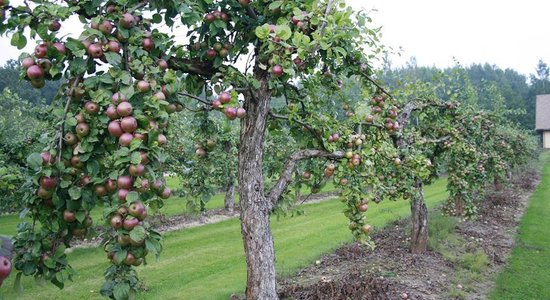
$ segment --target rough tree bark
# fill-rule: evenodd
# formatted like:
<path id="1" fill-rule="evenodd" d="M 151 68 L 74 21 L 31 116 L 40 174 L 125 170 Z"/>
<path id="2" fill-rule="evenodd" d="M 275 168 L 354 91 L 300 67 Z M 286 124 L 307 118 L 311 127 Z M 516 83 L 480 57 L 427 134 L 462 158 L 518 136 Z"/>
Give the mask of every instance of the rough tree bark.
<path id="1" fill-rule="evenodd" d="M 428 212 L 427 207 L 424 200 L 423 185 L 422 180 L 416 179 L 415 186 L 416 192 L 411 201 L 411 216 L 412 220 L 411 237 L 411 252 L 414 254 L 421 254 L 427 252 L 428 232 Z"/>
<path id="2" fill-rule="evenodd" d="M 239 181 L 241 230 L 242 234 L 247 265 L 247 276 L 246 299 L 277 299 L 275 272 L 275 261 L 273 239 L 270 227 L 269 216 L 272 209 L 271 203 L 266 197 L 264 190 L 264 183 L 262 168 L 266 119 L 269 111 L 269 102 L 271 95 L 267 85 L 267 74 L 260 70 L 255 70 L 255 77 L 261 81 L 261 87 L 257 91 L 253 91 L 248 94 L 244 105 L 247 112 L 246 116 L 241 120 L 239 159 Z"/>

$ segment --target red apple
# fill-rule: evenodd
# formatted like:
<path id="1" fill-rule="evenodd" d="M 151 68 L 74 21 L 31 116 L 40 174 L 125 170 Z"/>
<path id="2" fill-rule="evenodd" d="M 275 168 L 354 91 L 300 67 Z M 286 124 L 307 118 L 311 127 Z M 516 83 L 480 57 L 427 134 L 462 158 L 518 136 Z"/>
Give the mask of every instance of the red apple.
<path id="1" fill-rule="evenodd" d="M 165 135 L 163 134 L 159 134 L 157 138 L 158 145 L 161 146 L 166 144 L 167 143 L 167 139 Z"/>
<path id="2" fill-rule="evenodd" d="M 43 161 L 43 165 L 49 165 L 52 161 L 51 153 L 49 152 L 42 152 L 41 155 L 41 157 Z"/>
<path id="3" fill-rule="evenodd" d="M 127 102 L 121 102 L 117 107 L 117 114 L 122 117 L 129 116 L 131 115 L 133 111 L 133 107 L 131 103 Z"/>
<path id="4" fill-rule="evenodd" d="M 40 67 L 37 65 L 33 65 L 28 68 L 26 73 L 27 75 L 30 79 L 39 79 L 44 77 L 44 70 Z"/>
<path id="5" fill-rule="evenodd" d="M 228 119 L 233 120 L 237 117 L 237 110 L 233 107 L 227 107 L 226 109 L 225 107 L 224 113 Z"/>
<path id="6" fill-rule="evenodd" d="M 99 58 L 103 56 L 103 51 L 102 46 L 98 43 L 92 43 L 87 49 L 87 54 L 93 58 Z"/>
<path id="7" fill-rule="evenodd" d="M 61 23 L 57 20 L 53 20 L 48 27 L 49 30 L 55 32 L 59 31 L 59 30 L 61 27 Z"/>
<path id="8" fill-rule="evenodd" d="M 165 187 L 160 196 L 163 199 L 168 199 L 171 195 L 171 189 L 169 187 Z"/>
<path id="9" fill-rule="evenodd" d="M 100 24 L 99 24 L 97 29 L 101 31 L 103 34 L 108 35 L 113 31 L 114 27 L 114 26 L 110 21 L 106 20 L 105 20 Z"/>
<path id="10" fill-rule="evenodd" d="M 242 118 L 245 117 L 246 113 L 246 110 L 244 108 L 240 107 L 238 108 L 237 109 L 237 116 L 238 118 Z"/>
<path id="11" fill-rule="evenodd" d="M 129 13 L 124 13 L 122 17 L 119 21 L 119 25 L 124 28 L 127 29 L 128 29 L 132 28 L 135 24 L 135 19 L 133 15 Z"/>
<path id="12" fill-rule="evenodd" d="M 44 176 L 40 178 L 40 186 L 46 189 L 50 190 L 55 188 L 57 184 L 57 179 L 54 177 L 50 177 Z"/>
<path id="13" fill-rule="evenodd" d="M 112 105 L 108 105 L 110 106 L 106 109 L 105 114 L 112 120 L 119 118 L 116 107 Z"/>
<path id="14" fill-rule="evenodd" d="M 150 86 L 149 82 L 141 80 L 137 82 L 137 89 L 141 92 L 148 92 L 150 90 Z"/>
<path id="15" fill-rule="evenodd" d="M 167 62 L 165 60 L 161 59 L 160 58 L 157 62 L 158 65 L 161 70 L 165 70 L 169 67 Z"/>
<path id="16" fill-rule="evenodd" d="M 122 147 L 126 147 L 130 146 L 131 143 L 134 137 L 133 134 L 125 132 L 119 138 L 119 143 Z"/>
<path id="17" fill-rule="evenodd" d="M 128 169 L 130 175 L 137 177 L 138 176 L 143 176 L 145 172 L 145 166 L 142 164 L 139 164 L 135 165 L 130 165 Z"/>
<path id="18" fill-rule="evenodd" d="M 108 130 L 111 135 L 115 137 L 120 137 L 124 132 L 119 121 L 117 120 L 113 121 L 111 121 L 108 125 Z"/>
<path id="19" fill-rule="evenodd" d="M 118 187 L 122 189 L 129 189 L 132 187 L 133 183 L 133 179 L 131 176 L 125 175 L 121 175 L 123 176 L 119 176 L 117 180 Z"/>
<path id="20" fill-rule="evenodd" d="M 5 256 L 0 256 L 0 284 L 1 286 L 1 282 L 10 275 L 12 268 L 11 261 Z"/>
<path id="21" fill-rule="evenodd" d="M 119 189 L 117 195 L 118 200 L 119 198 L 119 202 L 125 202 L 126 200 L 127 195 L 129 191 L 128 189 Z"/>
<path id="22" fill-rule="evenodd" d="M 213 49 L 211 48 L 207 50 L 206 53 L 207 58 L 212 59 L 216 57 L 217 56 L 217 52 Z"/>
<path id="23" fill-rule="evenodd" d="M 123 118 L 122 119 L 120 122 L 121 129 L 125 132 L 131 133 L 135 131 L 137 129 L 138 125 L 137 121 L 134 117 L 130 116 L 127 116 Z M 118 113 L 118 108 L 117 111 Z"/>
<path id="24" fill-rule="evenodd" d="M 59 42 L 54 42 L 52 46 L 61 54 L 66 54 L 66 48 L 64 44 Z"/>
<path id="25" fill-rule="evenodd" d="M 113 94 L 111 98 L 113 104 L 117 105 L 122 102 L 127 101 L 127 99 L 125 95 L 119 92 L 117 92 Z M 138 83 L 138 90 L 139 88 L 139 81 Z"/>
<path id="26" fill-rule="evenodd" d="M 284 71 L 282 66 L 277 64 L 272 67 L 272 74 L 276 77 L 278 77 L 282 75 Z"/>
<path id="27" fill-rule="evenodd" d="M 27 57 L 22 60 L 22 66 L 24 69 L 28 69 L 30 66 L 35 65 L 35 61 L 34 58 L 30 57 Z"/>
<path id="28" fill-rule="evenodd" d="M 123 217 L 119 214 L 115 214 L 110 220 L 110 225 L 116 230 L 120 229 L 122 227 L 123 223 Z"/>
<path id="29" fill-rule="evenodd" d="M 94 114 L 98 113 L 100 108 L 99 105 L 91 101 L 89 101 L 85 103 L 85 110 L 86 110 L 88 114 Z"/>
<path id="30" fill-rule="evenodd" d="M 63 214 L 63 219 L 67 222 L 71 223 L 75 221 L 76 219 L 76 215 L 75 213 L 68 210 L 65 210 Z"/>
<path id="31" fill-rule="evenodd" d="M 114 192 L 117 188 L 117 186 L 116 181 L 115 181 L 111 179 L 107 179 L 105 183 L 105 187 L 108 192 L 110 193 Z"/>
<path id="32" fill-rule="evenodd" d="M 154 47 L 154 43 L 152 39 L 150 38 L 145 38 L 142 43 L 143 48 L 147 51 L 151 51 Z"/>
<path id="33" fill-rule="evenodd" d="M 123 223 L 123 227 L 124 229 L 129 231 L 131 230 L 138 225 L 139 221 L 139 219 L 135 218 L 126 218 Z"/>
<path id="34" fill-rule="evenodd" d="M 43 43 L 38 45 L 37 46 L 34 53 L 36 58 L 43 58 L 47 56 L 47 44 Z"/>
<path id="35" fill-rule="evenodd" d="M 114 52 L 116 53 L 120 52 L 121 48 L 121 46 L 119 42 L 112 40 L 108 42 L 107 46 L 110 52 Z"/>
<path id="36" fill-rule="evenodd" d="M 228 92 L 222 92 L 219 96 L 219 98 L 220 102 L 225 104 L 230 102 L 231 100 L 231 94 Z"/>

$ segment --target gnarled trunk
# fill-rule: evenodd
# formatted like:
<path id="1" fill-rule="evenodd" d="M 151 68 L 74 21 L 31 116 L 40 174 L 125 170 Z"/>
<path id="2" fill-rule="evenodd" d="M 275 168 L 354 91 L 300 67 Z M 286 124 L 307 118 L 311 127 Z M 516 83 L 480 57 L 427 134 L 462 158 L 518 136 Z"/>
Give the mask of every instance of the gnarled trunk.
<path id="1" fill-rule="evenodd" d="M 411 252 L 415 254 L 421 254 L 427 251 L 428 235 L 428 211 L 424 200 L 423 185 L 422 181 L 420 179 L 416 179 L 415 186 L 416 192 L 411 202 L 411 217 L 412 221 L 411 236 Z"/>
<path id="2" fill-rule="evenodd" d="M 241 127 L 239 151 L 239 183 L 241 228 L 247 265 L 247 276 L 246 299 L 252 300 L 277 299 L 275 271 L 275 261 L 273 239 L 270 227 L 269 216 L 272 210 L 272 205 L 266 198 L 262 170 L 265 130 L 265 123 L 269 109 L 269 101 L 271 94 L 267 86 L 267 80 L 263 77 L 262 84 L 259 90 L 252 93 L 246 98 L 245 107 L 247 114 L 241 121 Z M 259 71 L 255 75 L 263 76 Z"/>

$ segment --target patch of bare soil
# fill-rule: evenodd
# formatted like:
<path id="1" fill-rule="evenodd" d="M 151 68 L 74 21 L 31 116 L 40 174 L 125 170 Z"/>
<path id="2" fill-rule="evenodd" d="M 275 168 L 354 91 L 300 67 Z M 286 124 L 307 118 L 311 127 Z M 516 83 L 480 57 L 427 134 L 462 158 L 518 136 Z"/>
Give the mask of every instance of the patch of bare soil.
<path id="1" fill-rule="evenodd" d="M 376 245 L 374 250 L 356 243 L 345 245 L 333 253 L 322 257 L 314 265 L 304 268 L 293 277 L 280 279 L 278 290 L 281 299 L 377 299 L 451 299 L 449 292 L 451 288 L 460 290 L 465 289 L 461 284 L 456 282 L 456 274 L 459 267 L 436 251 L 429 251 L 423 255 L 412 255 L 408 249 L 408 233 L 405 229 L 409 220 L 402 220 L 374 234 L 373 239 Z M 517 224 L 526 206 L 528 198 L 539 182 L 539 174 L 531 171 L 514 178 L 509 186 L 499 191 L 491 191 L 480 205 L 478 218 L 461 222 L 456 229 L 457 234 L 466 242 L 459 247 L 473 252 L 481 248 L 490 260 L 486 275 L 497 274 L 504 263 L 514 244 L 514 239 Z M 466 299 L 484 299 L 493 286 L 493 276 L 483 276 L 465 291 Z"/>

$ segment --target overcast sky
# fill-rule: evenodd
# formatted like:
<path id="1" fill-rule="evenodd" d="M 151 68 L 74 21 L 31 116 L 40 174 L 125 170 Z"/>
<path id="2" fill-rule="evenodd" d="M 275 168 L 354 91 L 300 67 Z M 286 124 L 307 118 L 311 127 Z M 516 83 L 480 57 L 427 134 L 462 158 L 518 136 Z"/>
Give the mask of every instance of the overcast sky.
<path id="1" fill-rule="evenodd" d="M 486 63 L 495 64 L 502 68 L 512 68 L 526 75 L 533 73 L 539 58 L 550 64 L 550 1 L 542 0 L 525 0 L 521 1 L 501 0 L 470 0 L 452 1 L 430 0 L 345 0 L 357 9 L 363 8 L 368 11 L 375 10 L 370 13 L 377 26 L 382 26 L 383 43 L 396 49 L 402 48 L 401 57 L 392 57 L 393 66 L 397 66 L 408 61 L 410 57 L 415 56 L 418 65 L 446 67 L 454 64 L 453 57 L 465 65 L 476 63 Z M 0 41 L 2 48 L 0 52 L 0 65 L 9 59 L 16 59 L 20 52 L 16 48 L 9 45 L 9 39 L 2 37 Z M 25 49 L 30 52 L 35 44 L 31 41 L 32 48 Z"/>

